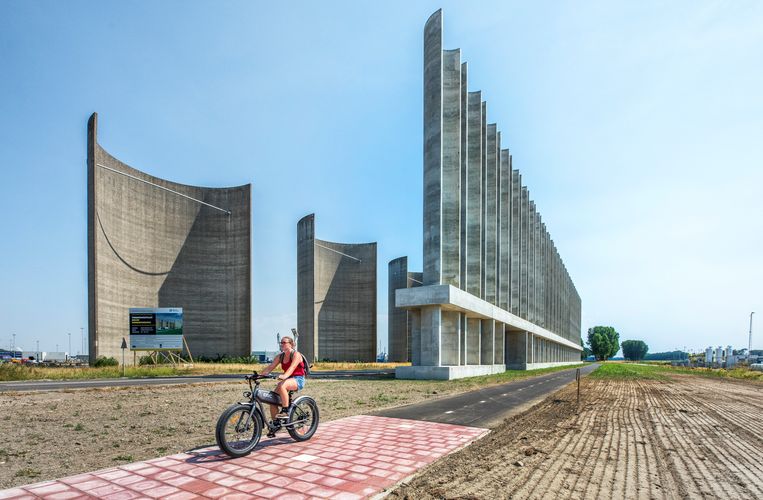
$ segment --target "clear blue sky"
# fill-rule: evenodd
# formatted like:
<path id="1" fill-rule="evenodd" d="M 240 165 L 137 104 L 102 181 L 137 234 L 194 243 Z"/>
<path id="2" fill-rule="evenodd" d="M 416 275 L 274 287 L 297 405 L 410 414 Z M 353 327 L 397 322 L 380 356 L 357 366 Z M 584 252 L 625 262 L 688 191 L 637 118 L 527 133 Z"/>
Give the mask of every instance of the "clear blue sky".
<path id="1" fill-rule="evenodd" d="M 112 155 L 152 175 L 191 185 L 226 186 L 253 183 L 252 307 L 253 348 L 271 347 L 274 335 L 296 325 L 296 221 L 315 211 L 318 238 L 344 242 L 378 242 L 378 337 L 386 349 L 387 263 L 408 254 L 411 269 L 422 269 L 422 28 L 429 15 L 441 6 L 445 13 L 445 48 L 460 48 L 469 66 L 470 90 L 481 90 L 488 103 L 488 120 L 497 123 L 583 299 L 583 326 L 614 325 L 624 339 L 644 339 L 654 351 L 725 344 L 746 347 L 749 313 L 757 310 L 754 347 L 763 348 L 763 91 L 763 3 L 758 1 L 594 2 L 263 2 L 133 1 L 129 2 L 5 0 L 0 3 L 0 198 L 1 228 L 0 346 L 8 347 L 14 332 L 21 348 L 67 349 L 67 332 L 72 332 L 72 352 L 78 352 L 80 327 L 87 327 L 86 228 L 86 120 L 93 111 L 99 112 L 100 142 Z"/>

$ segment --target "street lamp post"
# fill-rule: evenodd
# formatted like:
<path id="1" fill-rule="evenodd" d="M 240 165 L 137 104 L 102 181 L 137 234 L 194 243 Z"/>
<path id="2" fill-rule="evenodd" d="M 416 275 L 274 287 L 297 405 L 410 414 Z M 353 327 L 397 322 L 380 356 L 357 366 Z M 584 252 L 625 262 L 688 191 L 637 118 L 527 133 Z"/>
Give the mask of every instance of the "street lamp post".
<path id="1" fill-rule="evenodd" d="M 67 361 L 70 356 L 71 352 L 71 332 L 67 333 L 68 337 L 68 344 Z"/>
<path id="2" fill-rule="evenodd" d="M 40 360 L 40 355 L 39 344 L 39 340 L 37 340 L 36 343 L 36 351 L 37 351 L 36 355 L 36 359 L 39 364 Z"/>
<path id="3" fill-rule="evenodd" d="M 750 355 L 751 357 L 751 349 L 752 343 L 751 345 L 752 337 L 752 321 L 754 313 L 755 312 L 751 312 L 750 315 L 749 337 L 748 342 L 748 360 Z"/>
<path id="4" fill-rule="evenodd" d="M 79 353 L 84 355 L 84 349 L 85 351 L 84 344 L 84 327 L 82 327 L 80 328 L 81 332 L 81 353 Z"/>

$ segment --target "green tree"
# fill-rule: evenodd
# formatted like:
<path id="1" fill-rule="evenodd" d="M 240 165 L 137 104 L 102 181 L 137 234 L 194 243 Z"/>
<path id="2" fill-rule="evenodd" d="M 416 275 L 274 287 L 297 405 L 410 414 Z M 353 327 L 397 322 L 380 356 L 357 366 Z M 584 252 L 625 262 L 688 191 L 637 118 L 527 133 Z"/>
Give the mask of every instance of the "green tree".
<path id="1" fill-rule="evenodd" d="M 581 360 L 585 360 L 587 358 L 592 355 L 592 354 L 591 350 L 587 347 L 586 346 L 582 337 L 580 339 L 580 343 L 583 350 L 581 353 Z"/>
<path id="2" fill-rule="evenodd" d="M 619 340 L 619 335 L 613 327 L 607 326 L 597 326 L 589 328 L 587 340 L 592 353 L 598 360 L 605 360 L 614 356 L 618 351 L 620 347 Z"/>
<path id="3" fill-rule="evenodd" d="M 648 346 L 643 340 L 624 340 L 621 344 L 623 355 L 626 360 L 631 360 L 636 361 L 644 359 L 648 351 Z"/>

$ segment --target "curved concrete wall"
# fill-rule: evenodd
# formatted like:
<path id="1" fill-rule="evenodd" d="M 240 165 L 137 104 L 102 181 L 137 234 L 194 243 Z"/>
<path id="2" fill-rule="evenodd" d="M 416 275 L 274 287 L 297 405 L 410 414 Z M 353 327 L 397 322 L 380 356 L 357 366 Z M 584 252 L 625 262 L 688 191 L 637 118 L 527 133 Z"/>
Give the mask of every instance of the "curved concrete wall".
<path id="1" fill-rule="evenodd" d="M 376 310 L 376 243 L 354 244 L 338 243 L 316 239 L 314 213 L 299 220 L 297 229 L 298 267 L 297 283 L 299 350 L 310 360 L 355 361 L 374 361 L 376 356 Z"/>
<path id="2" fill-rule="evenodd" d="M 249 356 L 251 343 L 251 184 L 227 188 L 209 188 L 183 185 L 148 175 L 121 162 L 104 150 L 97 142 L 97 114 L 92 114 L 88 126 L 88 227 L 89 351 L 91 360 L 101 356 L 121 357 L 121 338 L 129 339 L 129 307 L 182 307 L 184 312 L 184 334 L 193 356 Z M 157 185 L 230 211 L 228 214 L 162 189 Z"/>
<path id="3" fill-rule="evenodd" d="M 423 273 L 408 272 L 407 255 L 390 261 L 388 267 L 388 362 L 408 362 L 412 359 L 411 338 L 412 317 L 407 310 L 395 307 L 395 290 L 421 286 L 423 278 Z"/>

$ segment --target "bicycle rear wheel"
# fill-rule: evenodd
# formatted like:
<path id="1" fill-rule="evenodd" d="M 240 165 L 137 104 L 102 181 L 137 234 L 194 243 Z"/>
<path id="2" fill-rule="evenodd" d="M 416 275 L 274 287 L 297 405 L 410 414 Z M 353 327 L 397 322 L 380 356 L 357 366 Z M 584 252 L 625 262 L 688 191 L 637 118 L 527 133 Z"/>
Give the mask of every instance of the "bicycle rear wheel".
<path id="1" fill-rule="evenodd" d="M 249 454 L 256 446 L 260 440 L 262 429 L 262 423 L 257 410 L 252 414 L 251 405 L 243 404 L 236 404 L 225 410 L 218 420 L 215 435 L 217 443 L 221 450 L 231 457 L 240 457 Z"/>
<path id="2" fill-rule="evenodd" d="M 319 410 L 316 402 L 311 398 L 307 396 L 303 396 L 294 401 L 289 411 L 289 418 L 287 426 L 288 432 L 293 439 L 297 441 L 305 441 L 310 439 L 316 431 L 319 423 Z"/>

